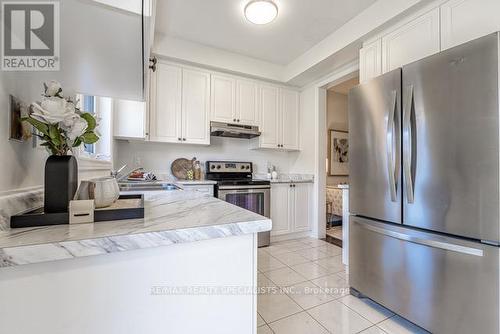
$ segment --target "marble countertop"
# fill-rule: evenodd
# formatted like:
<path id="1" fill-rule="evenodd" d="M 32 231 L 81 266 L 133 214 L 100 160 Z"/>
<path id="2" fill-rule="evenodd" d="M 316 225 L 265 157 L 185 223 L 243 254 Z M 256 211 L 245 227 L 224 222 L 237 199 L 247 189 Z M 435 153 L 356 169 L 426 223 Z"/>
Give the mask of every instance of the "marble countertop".
<path id="1" fill-rule="evenodd" d="M 213 185 L 217 183 L 216 181 L 210 180 L 175 180 L 174 183 L 182 185 Z"/>
<path id="2" fill-rule="evenodd" d="M 278 178 L 276 179 L 270 179 L 269 181 L 272 183 L 314 183 L 314 175 L 310 174 L 278 174 Z M 256 174 L 255 173 L 254 178 L 261 179 L 267 179 L 267 175 L 265 174 Z"/>
<path id="3" fill-rule="evenodd" d="M 176 244 L 224 237 L 262 232 L 271 230 L 272 224 L 270 219 L 201 193 L 190 191 L 173 191 L 145 195 L 145 219 L 102 222 L 88 224 L 45 226 L 31 228 L 9 229 L 0 232 L 0 267 L 4 267 L 89 256 Z"/>

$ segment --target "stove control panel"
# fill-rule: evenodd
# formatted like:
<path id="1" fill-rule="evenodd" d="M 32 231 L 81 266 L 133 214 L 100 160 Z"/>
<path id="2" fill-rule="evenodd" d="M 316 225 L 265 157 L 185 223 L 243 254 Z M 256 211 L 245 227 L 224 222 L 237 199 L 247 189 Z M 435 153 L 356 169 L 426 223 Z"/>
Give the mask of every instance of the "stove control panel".
<path id="1" fill-rule="evenodd" d="M 234 162 L 208 161 L 207 164 L 207 173 L 252 173 L 252 162 Z"/>

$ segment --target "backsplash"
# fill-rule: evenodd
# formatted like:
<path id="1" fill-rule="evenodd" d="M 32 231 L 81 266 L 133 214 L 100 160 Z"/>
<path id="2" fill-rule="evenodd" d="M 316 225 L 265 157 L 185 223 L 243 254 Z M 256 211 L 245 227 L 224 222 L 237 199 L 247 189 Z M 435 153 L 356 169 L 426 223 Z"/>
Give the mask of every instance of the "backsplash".
<path id="1" fill-rule="evenodd" d="M 157 174 L 166 174 L 171 175 L 170 166 L 173 161 L 178 158 L 185 158 L 190 159 L 195 157 L 203 163 L 203 170 L 205 162 L 211 160 L 246 161 L 254 163 L 254 173 L 267 173 L 267 163 L 277 166 L 279 173 L 288 173 L 289 169 L 289 153 L 285 152 L 265 150 L 255 150 L 249 149 L 249 141 L 242 139 L 211 137 L 211 146 L 142 142 L 130 142 L 115 140 L 115 151 L 114 166 L 118 168 L 126 163 L 128 165 L 127 170 L 131 170 L 135 167 L 140 166 L 150 170 Z"/>

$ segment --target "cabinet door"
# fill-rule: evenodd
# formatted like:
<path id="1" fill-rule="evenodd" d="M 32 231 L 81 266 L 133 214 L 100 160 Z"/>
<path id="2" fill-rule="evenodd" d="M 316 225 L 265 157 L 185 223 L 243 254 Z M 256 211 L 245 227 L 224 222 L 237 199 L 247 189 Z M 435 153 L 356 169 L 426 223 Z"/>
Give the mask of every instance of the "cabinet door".
<path id="1" fill-rule="evenodd" d="M 147 135 L 146 126 L 146 103 L 144 102 L 127 100 L 113 100 L 113 133 L 114 137 L 129 139 L 145 139 Z"/>
<path id="2" fill-rule="evenodd" d="M 216 74 L 211 75 L 211 120 L 227 123 L 235 123 L 237 122 L 235 114 L 235 80 L 232 78 Z"/>
<path id="3" fill-rule="evenodd" d="M 261 130 L 262 134 L 259 138 L 260 142 L 260 147 L 265 148 L 278 148 L 279 140 L 279 88 L 274 86 L 260 85 L 260 108 Z"/>
<path id="4" fill-rule="evenodd" d="M 236 117 L 239 121 L 239 123 L 247 125 L 259 125 L 258 106 L 258 87 L 256 83 L 252 81 L 246 80 L 242 80 L 238 79 L 236 82 Z"/>
<path id="5" fill-rule="evenodd" d="M 382 74 L 382 39 L 375 40 L 376 41 L 366 45 L 360 50 L 360 84 L 370 79 L 378 76 Z"/>
<path id="6" fill-rule="evenodd" d="M 180 67 L 159 63 L 156 72 L 154 72 L 152 84 L 152 95 L 150 103 L 150 138 L 152 141 L 173 142 L 180 143 L 181 133 L 181 121 L 182 71 Z"/>
<path id="7" fill-rule="evenodd" d="M 500 30 L 500 20 L 498 14 L 500 11 L 500 1 L 496 0 L 451 0 L 441 6 L 441 41 L 443 50 L 449 48 Z"/>
<path id="8" fill-rule="evenodd" d="M 206 72 L 188 69 L 182 69 L 182 139 L 183 143 L 210 145 L 210 130 L 209 119 L 210 101 L 209 97 L 210 93 L 210 74 Z"/>
<path id="9" fill-rule="evenodd" d="M 271 210 L 272 228 L 271 235 L 278 235 L 283 234 L 290 233 L 292 226 L 289 213 L 290 208 L 289 204 L 291 200 L 290 193 L 291 195 L 291 189 L 289 184 L 272 184 L 271 191 Z"/>
<path id="10" fill-rule="evenodd" d="M 310 223 L 311 199 L 311 185 L 306 183 L 299 183 L 293 185 L 293 206 L 292 210 L 293 214 L 293 219 L 294 227 L 293 231 L 296 232 L 303 231 L 307 231 L 311 229 Z"/>
<path id="11" fill-rule="evenodd" d="M 299 150 L 299 93 L 296 91 L 288 89 L 280 89 L 281 101 L 281 121 L 280 123 L 281 127 L 280 134 L 282 139 L 281 140 L 282 148 L 290 150 Z"/>
<path id="12" fill-rule="evenodd" d="M 409 63 L 439 52 L 440 46 L 439 8 L 436 8 L 388 34 L 382 40 L 382 56 L 383 72 L 385 73 Z"/>

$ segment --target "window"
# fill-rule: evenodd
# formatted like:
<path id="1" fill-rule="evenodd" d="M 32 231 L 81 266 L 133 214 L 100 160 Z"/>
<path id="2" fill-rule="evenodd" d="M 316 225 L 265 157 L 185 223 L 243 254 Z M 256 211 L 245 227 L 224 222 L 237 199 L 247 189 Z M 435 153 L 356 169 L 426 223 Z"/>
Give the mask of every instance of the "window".
<path id="1" fill-rule="evenodd" d="M 81 106 L 81 110 L 92 114 L 96 116 L 95 104 L 96 96 L 82 95 Z M 83 144 L 83 149 L 86 153 L 91 155 L 95 154 L 95 144 Z"/>
<path id="2" fill-rule="evenodd" d="M 83 144 L 80 148 L 79 152 L 81 156 L 103 160 L 111 161 L 111 148 L 112 142 L 111 131 L 112 99 L 110 98 L 93 96 L 89 95 L 77 94 L 78 106 L 82 112 L 87 112 L 93 114 L 95 118 L 99 120 L 99 124 L 96 131 L 100 138 L 99 141 L 93 144 Z"/>

